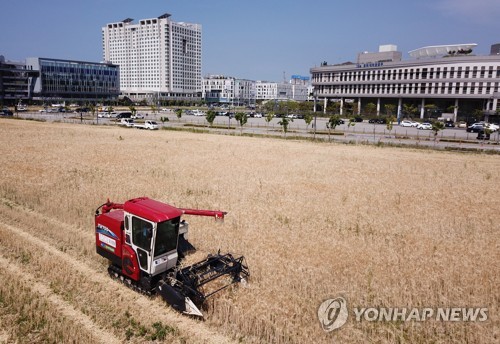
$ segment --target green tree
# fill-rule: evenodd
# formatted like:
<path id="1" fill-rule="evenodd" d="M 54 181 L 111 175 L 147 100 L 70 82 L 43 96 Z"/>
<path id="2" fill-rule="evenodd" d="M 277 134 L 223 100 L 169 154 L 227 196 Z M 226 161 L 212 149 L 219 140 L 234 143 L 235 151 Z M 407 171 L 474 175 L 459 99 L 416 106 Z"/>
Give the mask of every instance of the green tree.
<path id="1" fill-rule="evenodd" d="M 269 124 L 274 117 L 274 113 L 272 112 L 267 112 L 265 118 L 265 120 L 267 124 L 267 132 L 269 129 Z"/>
<path id="2" fill-rule="evenodd" d="M 364 113 L 365 113 L 370 116 L 374 116 L 376 113 L 377 109 L 377 105 L 371 102 L 367 104 L 366 104 L 364 108 Z"/>
<path id="3" fill-rule="evenodd" d="M 282 127 L 284 134 L 285 138 L 288 131 L 288 127 L 290 122 L 293 122 L 293 119 L 291 119 L 284 117 L 277 123 Z"/>
<path id="4" fill-rule="evenodd" d="M 131 105 L 130 107 L 129 105 L 129 109 L 133 116 L 135 116 L 137 111 L 135 107 L 136 106 Z"/>
<path id="5" fill-rule="evenodd" d="M 356 123 L 355 119 L 352 115 L 350 118 L 349 116 L 349 120 L 347 124 L 349 130 L 350 127 L 354 127 Z"/>
<path id="6" fill-rule="evenodd" d="M 388 117 L 392 117 L 396 110 L 396 105 L 392 104 L 385 104 L 384 107 L 385 112 Z"/>
<path id="7" fill-rule="evenodd" d="M 176 115 L 179 121 L 180 121 L 180 120 L 182 116 L 182 109 L 176 109 L 175 112 Z"/>
<path id="8" fill-rule="evenodd" d="M 340 108 L 340 104 L 339 102 L 329 101 L 327 102 L 326 111 L 327 113 L 331 113 L 331 114 L 335 113 L 339 113 Z"/>
<path id="9" fill-rule="evenodd" d="M 393 123 L 395 120 L 394 116 L 390 115 L 392 116 L 388 116 L 386 122 L 386 127 L 389 132 L 389 134 L 390 136 L 393 129 Z"/>
<path id="10" fill-rule="evenodd" d="M 304 115 L 304 120 L 306 124 L 306 130 L 308 130 L 308 128 L 312 121 L 314 117 L 313 113 L 310 111 L 306 111 Z"/>
<path id="11" fill-rule="evenodd" d="M 346 114 L 350 115 L 350 117 L 353 117 L 357 115 L 358 113 L 358 103 L 356 102 L 352 102 L 354 103 L 345 103 L 345 106 Z"/>
<path id="12" fill-rule="evenodd" d="M 424 106 L 425 112 L 427 116 L 427 118 L 431 118 L 433 113 L 434 114 L 435 114 L 438 108 L 436 105 L 432 104 L 428 104 Z"/>
<path id="13" fill-rule="evenodd" d="M 162 116 L 161 118 L 160 116 L 160 120 L 164 126 L 165 122 L 168 122 L 169 120 L 169 118 L 164 116 Z"/>
<path id="14" fill-rule="evenodd" d="M 340 115 L 336 114 L 330 116 L 328 121 L 326 124 L 327 130 L 328 128 L 328 136 L 330 142 L 331 140 L 331 130 L 335 130 L 336 126 L 340 125 L 341 123 Z"/>
<path id="15" fill-rule="evenodd" d="M 208 110 L 205 117 L 211 128 L 213 125 L 213 123 L 216 117 L 216 112 L 212 110 Z"/>
<path id="16" fill-rule="evenodd" d="M 96 111 L 96 107 L 93 103 L 89 103 L 91 104 L 88 104 L 88 107 L 90 111 L 92 114 L 92 116 L 94 116 Z"/>
<path id="17" fill-rule="evenodd" d="M 412 117 L 414 116 L 418 113 L 418 109 L 412 104 L 403 104 L 403 114 L 406 118 L 406 116 Z"/>
<path id="18" fill-rule="evenodd" d="M 438 133 L 443 129 L 444 129 L 444 123 L 439 121 L 434 121 L 432 124 L 432 130 L 434 133 L 434 143 L 436 143 Z"/>
<path id="19" fill-rule="evenodd" d="M 235 119 L 239 122 L 240 126 L 240 134 L 242 134 L 242 128 L 247 122 L 247 118 L 248 120 L 247 114 L 243 112 L 237 112 L 235 115 Z"/>
<path id="20" fill-rule="evenodd" d="M 107 108 L 107 112 L 109 116 L 114 110 L 112 106 L 108 106 Z"/>

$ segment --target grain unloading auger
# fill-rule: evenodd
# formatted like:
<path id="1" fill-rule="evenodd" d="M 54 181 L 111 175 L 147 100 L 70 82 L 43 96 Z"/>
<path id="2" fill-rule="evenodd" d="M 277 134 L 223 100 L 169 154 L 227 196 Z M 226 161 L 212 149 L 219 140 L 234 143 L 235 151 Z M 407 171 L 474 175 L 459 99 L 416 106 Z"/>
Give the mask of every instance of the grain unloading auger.
<path id="1" fill-rule="evenodd" d="M 218 253 L 208 255 L 206 259 L 182 268 L 180 261 L 188 253 L 195 249 L 188 241 L 188 223 L 180 219 L 182 215 L 210 216 L 222 221 L 226 213 L 221 211 L 202 210 L 178 208 L 145 197 L 132 199 L 122 204 L 114 203 L 109 201 L 97 208 L 95 215 L 96 245 L 97 253 L 109 260 L 108 272 L 111 276 L 120 280 L 132 288 L 149 295 L 157 293 L 174 308 L 182 313 L 199 316 L 203 316 L 200 309 L 207 298 L 235 283 L 245 281 L 250 275 L 243 256 L 235 257 L 231 253 L 224 254 Z"/>

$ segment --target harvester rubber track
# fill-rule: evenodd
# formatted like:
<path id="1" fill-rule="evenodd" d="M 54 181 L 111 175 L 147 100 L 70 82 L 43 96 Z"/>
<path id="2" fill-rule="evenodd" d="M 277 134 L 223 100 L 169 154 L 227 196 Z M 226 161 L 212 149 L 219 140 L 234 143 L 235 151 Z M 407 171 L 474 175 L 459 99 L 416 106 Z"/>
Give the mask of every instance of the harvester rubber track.
<path id="1" fill-rule="evenodd" d="M 154 296 L 154 289 L 150 290 L 148 290 L 142 287 L 135 281 L 123 275 L 120 268 L 114 265 L 110 265 L 109 267 L 108 265 L 108 273 L 112 279 L 113 279 L 123 284 L 133 290 L 140 293 L 151 297 Z"/>

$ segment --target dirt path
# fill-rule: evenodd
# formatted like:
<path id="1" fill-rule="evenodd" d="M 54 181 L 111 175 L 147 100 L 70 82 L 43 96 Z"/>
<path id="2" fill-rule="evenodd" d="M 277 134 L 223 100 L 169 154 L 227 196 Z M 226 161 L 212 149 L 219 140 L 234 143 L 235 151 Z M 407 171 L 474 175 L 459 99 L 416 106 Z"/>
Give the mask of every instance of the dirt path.
<path id="1" fill-rule="evenodd" d="M 0 219 L 0 226 L 38 249 L 51 254 L 62 264 L 70 266 L 72 270 L 80 272 L 94 283 L 99 284 L 103 290 L 118 298 L 128 301 L 134 309 L 138 309 L 146 316 L 153 314 L 160 321 L 179 329 L 183 336 L 189 337 L 190 342 L 211 343 L 233 343 L 231 339 L 214 331 L 201 322 L 182 316 L 168 307 L 159 299 L 151 299 L 145 296 L 141 295 L 110 279 L 106 272 L 91 268 L 85 263 L 71 255 L 61 251 L 54 245 L 38 236 L 43 237 L 43 233 L 32 233 L 21 223 L 9 224 L 10 220 L 3 215 Z M 88 317 L 73 308 L 58 296 L 50 291 L 50 288 L 39 282 L 26 280 L 36 286 L 40 293 L 55 304 L 61 302 L 61 310 L 71 318 L 75 317 L 84 326 L 101 331 Z M 66 228 L 71 228 L 71 225 L 66 224 L 7 200 L 1 198 L 0 207 L 14 208 L 23 213 L 23 217 L 35 219 L 44 219 L 48 222 Z M 29 279 L 34 277 L 26 277 L 20 266 L 15 268 L 3 257 L 0 264 L 5 265 L 4 269 L 8 269 L 9 273 L 16 273 L 17 278 Z M 108 343 L 119 342 L 114 336 Z"/>

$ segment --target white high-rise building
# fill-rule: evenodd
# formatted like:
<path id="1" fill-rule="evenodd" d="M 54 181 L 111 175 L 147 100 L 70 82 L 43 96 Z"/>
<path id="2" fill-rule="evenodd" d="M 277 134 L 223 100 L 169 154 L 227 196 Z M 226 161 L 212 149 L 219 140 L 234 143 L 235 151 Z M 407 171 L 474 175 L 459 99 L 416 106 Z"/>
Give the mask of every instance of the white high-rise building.
<path id="1" fill-rule="evenodd" d="M 209 75 L 203 78 L 202 85 L 203 92 L 202 93 L 203 98 L 209 103 L 229 103 L 235 105 L 255 105 L 256 95 L 255 81 L 244 79 L 238 79 L 233 77 L 229 77 L 221 75 Z"/>
<path id="2" fill-rule="evenodd" d="M 145 99 L 150 103 L 156 103 L 162 99 L 193 100 L 201 98 L 202 38 L 202 29 L 200 24 L 196 24 L 172 21 L 169 14 L 165 14 L 157 18 L 143 19 L 136 23 L 129 18 L 119 22 L 107 24 L 102 29 L 103 56 L 104 60 L 120 66 L 120 89 L 123 95 L 127 96 L 136 102 Z"/>

